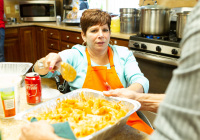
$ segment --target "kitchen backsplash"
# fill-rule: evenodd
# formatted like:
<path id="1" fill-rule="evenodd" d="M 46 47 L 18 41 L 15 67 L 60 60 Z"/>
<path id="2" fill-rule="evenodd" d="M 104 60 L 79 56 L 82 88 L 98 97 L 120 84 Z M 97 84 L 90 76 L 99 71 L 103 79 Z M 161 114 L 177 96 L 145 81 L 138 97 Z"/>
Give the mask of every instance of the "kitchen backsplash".
<path id="1" fill-rule="evenodd" d="M 179 7 L 191 7 L 195 6 L 195 5 L 197 2 L 197 0 L 169 0 L 171 1 L 167 0 L 140 0 L 139 4 L 140 6 L 145 5 L 151 4 L 150 5 L 154 4 L 155 1 L 157 1 L 157 4 L 160 5 L 164 5 L 172 8 Z"/>
<path id="2" fill-rule="evenodd" d="M 19 14 L 19 0 L 4 0 L 4 11 L 6 15 L 7 18 L 13 17 L 18 19 L 17 20 L 18 22 L 20 17 Z"/>

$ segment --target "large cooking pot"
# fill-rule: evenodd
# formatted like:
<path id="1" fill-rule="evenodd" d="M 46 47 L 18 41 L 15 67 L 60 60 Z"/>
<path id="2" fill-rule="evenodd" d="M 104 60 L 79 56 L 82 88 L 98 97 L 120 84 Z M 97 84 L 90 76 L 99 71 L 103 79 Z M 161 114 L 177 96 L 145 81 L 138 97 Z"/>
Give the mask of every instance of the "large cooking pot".
<path id="1" fill-rule="evenodd" d="M 182 38 L 183 34 L 183 31 L 187 20 L 187 16 L 188 17 L 190 12 L 184 12 L 182 13 L 177 13 L 177 17 L 176 30 L 176 34 L 178 38 Z"/>
<path id="2" fill-rule="evenodd" d="M 170 17 L 171 9 L 160 6 L 158 6 L 155 2 L 155 5 L 150 5 L 141 7 L 140 27 L 140 31 L 142 34 L 149 35 L 164 35 L 169 33 L 170 29 Z"/>
<path id="3" fill-rule="evenodd" d="M 127 33 L 131 34 L 132 33 L 137 33 L 139 32 L 140 16 L 140 10 L 139 10 L 135 8 L 120 8 L 120 33 Z"/>

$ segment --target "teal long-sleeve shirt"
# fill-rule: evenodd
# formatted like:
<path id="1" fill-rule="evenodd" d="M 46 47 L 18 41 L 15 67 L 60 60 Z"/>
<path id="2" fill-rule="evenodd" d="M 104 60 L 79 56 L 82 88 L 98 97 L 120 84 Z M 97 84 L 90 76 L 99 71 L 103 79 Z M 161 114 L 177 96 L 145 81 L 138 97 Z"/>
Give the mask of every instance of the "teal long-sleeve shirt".
<path id="1" fill-rule="evenodd" d="M 144 89 L 144 92 L 147 93 L 149 89 L 149 82 L 148 80 L 141 71 L 135 58 L 132 52 L 128 50 L 128 48 L 120 46 L 114 45 L 109 45 L 112 49 L 114 53 L 113 59 L 115 67 L 115 69 L 119 78 L 121 82 L 125 88 L 129 86 L 134 83 L 138 83 L 142 85 Z M 69 82 L 70 90 L 80 89 L 83 85 L 86 77 L 88 63 L 85 51 L 86 47 L 81 45 L 76 45 L 71 48 L 73 49 L 68 49 L 58 53 L 60 56 L 63 62 L 67 62 L 68 63 L 74 67 L 77 73 L 77 77 L 76 78 L 73 82 Z M 50 72 L 46 75 L 42 77 L 46 78 L 50 78 L 60 74 L 60 73 L 56 71 L 57 72 L 52 73 Z M 98 65 L 92 61 L 91 60 L 91 65 L 94 66 L 100 66 Z M 110 64 L 106 64 L 107 68 L 110 69 Z"/>

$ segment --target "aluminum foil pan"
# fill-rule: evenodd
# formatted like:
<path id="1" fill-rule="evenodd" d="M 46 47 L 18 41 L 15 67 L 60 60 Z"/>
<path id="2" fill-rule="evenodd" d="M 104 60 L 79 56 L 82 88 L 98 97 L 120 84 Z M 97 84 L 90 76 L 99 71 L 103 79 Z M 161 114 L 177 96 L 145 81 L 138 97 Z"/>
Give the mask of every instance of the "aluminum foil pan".
<path id="1" fill-rule="evenodd" d="M 105 97 L 102 92 L 96 91 L 97 90 L 85 89 L 79 89 L 68 93 L 55 98 L 46 102 L 40 104 L 26 111 L 20 113 L 15 116 L 15 119 L 18 120 L 24 120 L 28 122 L 27 117 L 28 116 L 32 114 L 34 114 L 41 113 L 45 111 L 54 110 L 56 105 L 56 101 L 59 97 L 60 101 L 61 101 L 65 99 L 80 99 L 79 93 L 83 92 L 85 98 L 88 99 L 92 97 L 105 99 L 109 101 L 121 101 L 121 104 L 124 105 L 128 112 L 125 117 L 122 117 L 118 122 L 113 125 L 108 126 L 90 135 L 83 138 L 78 138 L 78 140 L 94 140 L 105 139 L 113 135 L 114 134 L 125 125 L 130 115 L 138 110 L 141 106 L 141 104 L 137 101 L 129 99 L 116 97 Z"/>
<path id="2" fill-rule="evenodd" d="M 32 63 L 28 63 L 22 62 L 23 63 L 13 62 L 0 62 L 0 72 L 1 74 L 5 74 L 20 75 L 25 75 L 31 67 L 33 65 Z"/>

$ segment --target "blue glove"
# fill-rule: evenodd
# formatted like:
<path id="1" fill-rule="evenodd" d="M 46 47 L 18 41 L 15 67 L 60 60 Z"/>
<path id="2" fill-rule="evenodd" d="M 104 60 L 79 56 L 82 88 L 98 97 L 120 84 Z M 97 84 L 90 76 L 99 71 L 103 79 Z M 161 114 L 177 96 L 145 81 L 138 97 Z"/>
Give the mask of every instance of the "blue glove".
<path id="1" fill-rule="evenodd" d="M 67 121 L 62 123 L 50 124 L 53 126 L 55 134 L 59 136 L 60 137 L 73 140 L 76 140 L 76 138 L 68 122 Z M 33 117 L 32 119 L 31 117 L 31 122 L 35 122 L 38 121 L 37 118 Z"/>

